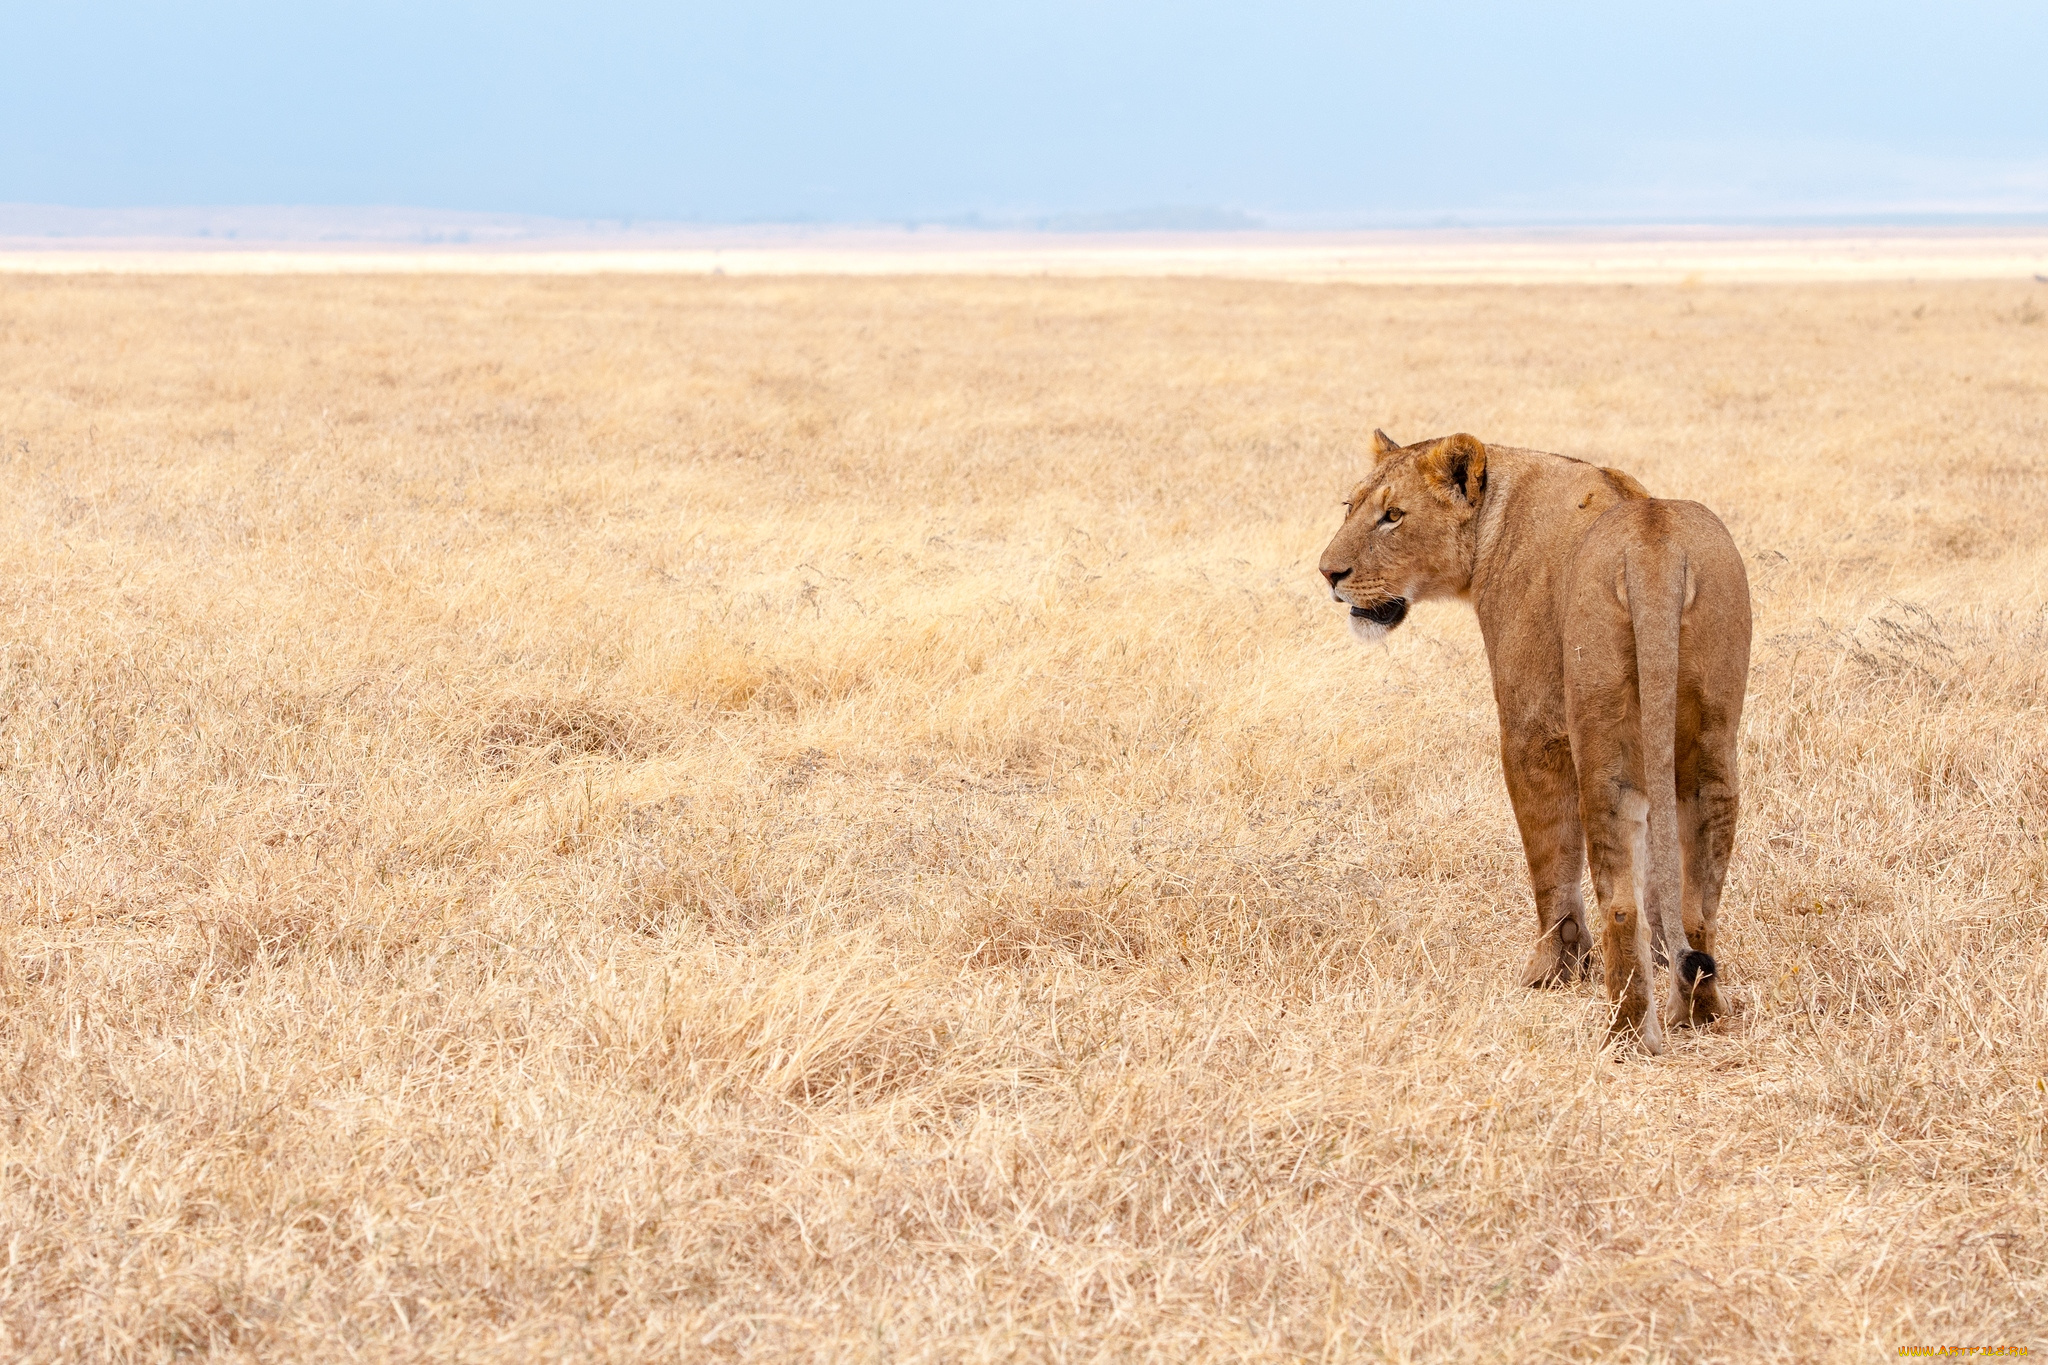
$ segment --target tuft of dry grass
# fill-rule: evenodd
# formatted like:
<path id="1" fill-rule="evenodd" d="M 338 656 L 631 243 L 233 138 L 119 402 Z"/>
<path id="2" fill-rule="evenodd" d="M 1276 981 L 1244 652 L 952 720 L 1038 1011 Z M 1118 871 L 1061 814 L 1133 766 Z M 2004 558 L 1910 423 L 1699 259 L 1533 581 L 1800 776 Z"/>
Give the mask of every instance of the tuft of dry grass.
<path id="1" fill-rule="evenodd" d="M 1180 281 L 4 277 L 0 288 L 0 1345 L 10 1359 L 1488 1359 L 1872 1359 L 1918 1343 L 2044 1344 L 2048 1171 L 2048 338 L 2030 285 L 1408 288 Z M 1381 651 L 1354 648 L 1312 571 L 1375 424 L 1406 440 L 1453 430 L 1590 457 L 1717 508 L 1749 558 L 1759 618 L 1723 960 L 1739 1017 L 1654 1059 L 1606 1050 L 1597 988 L 1531 994 L 1511 984 L 1535 927 L 1498 766 L 1484 653 L 1461 607 L 1421 608 Z"/>

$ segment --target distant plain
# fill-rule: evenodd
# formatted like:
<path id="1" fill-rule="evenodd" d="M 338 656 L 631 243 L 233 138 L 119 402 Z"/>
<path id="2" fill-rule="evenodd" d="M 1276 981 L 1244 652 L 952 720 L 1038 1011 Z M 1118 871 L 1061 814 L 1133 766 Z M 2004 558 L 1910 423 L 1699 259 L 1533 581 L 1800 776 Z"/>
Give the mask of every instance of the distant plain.
<path id="1" fill-rule="evenodd" d="M 2048 274 L 2048 218 L 1975 225 L 1845 224 L 1484 227 L 1354 231 L 1010 231 L 951 227 L 727 226 L 650 223 L 595 223 L 402 209 L 63 210 L 0 204 L 0 274 L 615 274 L 1052 276 L 1086 278 L 1223 278 L 1390 284 L 1559 283 L 1628 284 L 2027 280 Z"/>

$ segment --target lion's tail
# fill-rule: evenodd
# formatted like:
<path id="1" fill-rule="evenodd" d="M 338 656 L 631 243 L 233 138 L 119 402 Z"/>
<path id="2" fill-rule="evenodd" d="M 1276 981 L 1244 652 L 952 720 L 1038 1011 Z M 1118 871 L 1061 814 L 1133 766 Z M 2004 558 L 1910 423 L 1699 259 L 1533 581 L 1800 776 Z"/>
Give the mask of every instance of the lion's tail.
<path id="1" fill-rule="evenodd" d="M 1712 957 L 1689 947 L 1683 924 L 1683 863 L 1677 816 L 1675 757 L 1681 621 L 1687 602 L 1690 573 L 1684 553 L 1661 548 L 1631 551 L 1624 564 L 1637 666 L 1643 773 L 1648 799 L 1648 870 L 1644 880 L 1646 905 L 1640 908 L 1658 930 L 1679 981 L 1689 990 L 1716 972 Z"/>

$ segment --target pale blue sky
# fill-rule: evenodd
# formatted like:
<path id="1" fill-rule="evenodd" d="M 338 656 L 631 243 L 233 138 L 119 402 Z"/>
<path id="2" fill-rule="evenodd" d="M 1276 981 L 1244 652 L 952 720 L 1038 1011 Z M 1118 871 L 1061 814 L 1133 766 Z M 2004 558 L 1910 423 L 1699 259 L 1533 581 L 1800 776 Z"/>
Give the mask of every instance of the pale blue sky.
<path id="1" fill-rule="evenodd" d="M 1914 212 L 2048 212 L 2048 3 L 2017 3 L 1448 4 L 982 3 L 834 5 L 788 0 L 661 7 L 620 3 L 0 3 L 0 202 L 83 205 L 402 205 L 585 217 L 874 221 L 1025 218 L 1190 205 L 1238 209 L 1284 223 L 1750 218 Z"/>

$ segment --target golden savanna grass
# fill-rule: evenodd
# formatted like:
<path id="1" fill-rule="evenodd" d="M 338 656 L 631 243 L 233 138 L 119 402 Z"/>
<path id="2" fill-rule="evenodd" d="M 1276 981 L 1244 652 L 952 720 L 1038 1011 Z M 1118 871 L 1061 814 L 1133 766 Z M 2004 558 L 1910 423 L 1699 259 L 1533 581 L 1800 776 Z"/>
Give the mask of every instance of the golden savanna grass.
<path id="1" fill-rule="evenodd" d="M 1869 1360 L 1939 1343 L 2043 1345 L 2048 1331 L 2048 327 L 2038 284 L 1408 288 L 1181 281 L 8 277 L 0 296 L 0 1355 L 13 1359 L 1545 1360 Z M 1747 556 L 1759 621 L 1743 747 L 1745 807 L 1719 953 L 1739 1016 L 1654 1058 L 1608 1049 L 1597 986 L 1534 994 L 1513 985 L 1535 925 L 1501 775 L 1484 654 L 1466 608 L 1425 606 L 1380 650 L 1357 649 L 1312 572 L 1376 424 L 1405 440 L 1455 431 L 1592 458 L 1717 509 Z"/>

